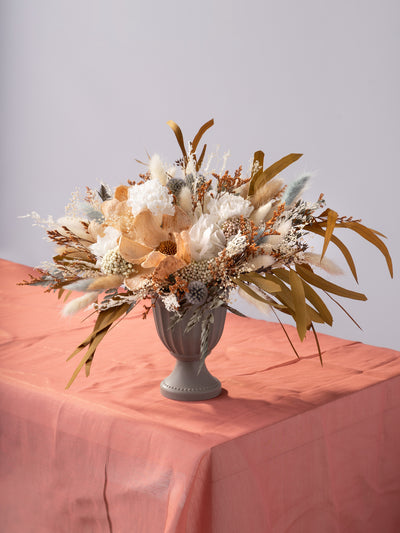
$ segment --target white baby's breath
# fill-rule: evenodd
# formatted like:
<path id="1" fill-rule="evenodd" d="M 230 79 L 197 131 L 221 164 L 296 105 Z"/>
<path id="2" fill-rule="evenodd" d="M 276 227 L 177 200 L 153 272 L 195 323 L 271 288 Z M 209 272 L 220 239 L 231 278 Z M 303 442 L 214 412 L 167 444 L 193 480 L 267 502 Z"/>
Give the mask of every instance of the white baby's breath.
<path id="1" fill-rule="evenodd" d="M 240 233 L 236 235 L 231 239 L 229 241 L 226 248 L 227 255 L 228 257 L 232 257 L 241 253 L 244 251 L 247 245 L 247 241 L 246 236 L 245 236 Z"/>
<path id="2" fill-rule="evenodd" d="M 177 310 L 179 307 L 179 303 L 175 295 L 171 293 L 167 296 L 162 296 L 161 298 L 167 311 L 173 312 Z"/>

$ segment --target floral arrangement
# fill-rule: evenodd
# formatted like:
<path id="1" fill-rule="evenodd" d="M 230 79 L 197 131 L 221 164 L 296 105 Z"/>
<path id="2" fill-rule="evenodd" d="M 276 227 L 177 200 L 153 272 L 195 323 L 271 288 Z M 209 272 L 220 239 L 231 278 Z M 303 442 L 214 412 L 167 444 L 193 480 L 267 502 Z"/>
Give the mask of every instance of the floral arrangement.
<path id="1" fill-rule="evenodd" d="M 96 349 L 113 324 L 130 312 L 140 300 L 160 298 L 172 317 L 171 327 L 191 309 L 192 315 L 188 328 L 201 321 L 203 350 L 207 353 L 207 340 L 213 309 L 222 306 L 236 313 L 230 298 L 235 288 L 245 298 L 263 309 L 290 315 L 295 321 L 299 338 L 303 340 L 308 329 L 314 333 L 320 357 L 321 352 L 313 323 L 333 324 L 332 314 L 318 293 L 317 288 L 341 307 L 332 295 L 366 301 L 365 295 L 336 285 L 314 272 L 315 267 L 335 274 L 340 269 L 324 256 L 329 243 L 337 245 L 357 281 L 356 268 L 350 251 L 334 232 L 338 228 L 349 228 L 377 247 L 384 254 L 391 277 L 393 272 L 390 255 L 378 231 L 370 229 L 351 217 L 339 217 L 336 211 L 326 207 L 322 193 L 314 202 L 304 201 L 301 196 L 310 179 L 310 175 L 302 175 L 287 186 L 279 176 L 280 172 L 300 158 L 302 154 L 290 154 L 264 169 L 264 152 L 257 151 L 248 172 L 244 174 L 241 166 L 233 174 L 223 168 L 220 172 L 210 171 L 212 157 L 204 165 L 206 146 L 196 155 L 202 135 L 214 124 L 212 119 L 202 126 L 192 141 L 186 147 L 180 127 L 172 121 L 168 121 L 183 154 L 172 166 L 165 165 L 158 155 L 153 155 L 146 164 L 146 171 L 139 179 L 113 189 L 102 184 L 98 191 L 88 188 L 84 198 L 74 195 L 63 219 L 45 221 L 48 238 L 58 246 L 52 263 L 38 270 L 39 275 L 22 283 L 45 286 L 47 291 L 58 291 L 58 296 L 68 298 L 72 291 L 85 292 L 65 305 L 64 314 L 69 315 L 91 305 L 98 314 L 93 331 L 69 357 L 86 350 L 67 387 L 84 366 L 88 376 Z M 322 254 L 313 253 L 306 239 L 311 233 L 323 237 Z M 144 305 L 144 317 L 152 307 Z M 44 224 L 34 212 L 37 224 Z M 282 322 L 278 319 L 290 342 Z"/>

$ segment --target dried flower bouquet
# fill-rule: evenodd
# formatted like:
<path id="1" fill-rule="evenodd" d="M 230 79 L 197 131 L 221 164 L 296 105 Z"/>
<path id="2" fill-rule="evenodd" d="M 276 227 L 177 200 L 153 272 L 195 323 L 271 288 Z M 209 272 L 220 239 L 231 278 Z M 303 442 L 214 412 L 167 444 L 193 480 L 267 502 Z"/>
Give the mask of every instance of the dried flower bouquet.
<path id="1" fill-rule="evenodd" d="M 64 217 L 55 222 L 51 219 L 47 221 L 47 236 L 58 246 L 53 262 L 23 284 L 46 286 L 46 291 L 58 291 L 58 296 L 67 299 L 73 290 L 85 293 L 66 304 L 64 314 L 68 315 L 91 305 L 98 314 L 92 333 L 77 347 L 70 357 L 85 349 L 84 355 L 69 382 L 68 388 L 84 366 L 88 376 L 96 349 L 113 324 L 132 310 L 140 300 L 159 297 L 177 322 L 196 305 L 189 327 L 200 321 L 202 326 L 202 351 L 207 354 L 207 341 L 213 309 L 223 305 L 233 312 L 240 313 L 231 306 L 230 297 L 235 288 L 245 298 L 263 309 L 290 315 L 295 321 L 299 337 L 303 340 L 308 329 L 313 331 L 321 354 L 313 323 L 333 324 L 332 315 L 316 288 L 342 307 L 332 295 L 366 301 L 365 295 L 334 284 L 314 272 L 315 266 L 334 273 L 339 269 L 324 256 L 330 241 L 340 249 L 356 281 L 356 268 L 350 251 L 334 232 L 338 228 L 349 228 L 377 247 L 385 257 L 389 271 L 393 277 L 391 258 L 379 232 L 368 228 L 352 218 L 339 217 L 336 211 L 324 207 L 323 194 L 313 203 L 302 200 L 301 195 L 309 180 L 309 175 L 303 175 L 287 186 L 278 174 L 302 155 L 290 154 L 264 169 L 264 152 L 256 151 L 250 171 L 244 176 L 241 166 L 232 174 L 224 170 L 219 173 L 209 171 L 210 161 L 204 166 L 206 144 L 197 156 L 197 149 L 202 136 L 214 124 L 211 120 L 202 126 L 192 141 L 186 146 L 180 128 L 172 121 L 167 122 L 174 132 L 183 156 L 171 166 L 166 166 L 156 154 L 146 164 L 147 170 L 137 182 L 129 181 L 113 190 L 103 184 L 98 192 L 88 188 L 85 199 L 75 196 Z M 323 237 L 322 254 L 310 252 L 307 238 L 311 233 Z"/>

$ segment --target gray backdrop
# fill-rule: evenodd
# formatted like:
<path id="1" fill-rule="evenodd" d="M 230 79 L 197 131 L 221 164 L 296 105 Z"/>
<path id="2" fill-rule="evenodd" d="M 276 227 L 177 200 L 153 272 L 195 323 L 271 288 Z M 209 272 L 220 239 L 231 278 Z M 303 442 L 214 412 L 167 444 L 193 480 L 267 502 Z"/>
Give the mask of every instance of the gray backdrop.
<path id="1" fill-rule="evenodd" d="M 357 259 L 360 287 L 369 297 L 368 302 L 343 302 L 364 328 L 361 333 L 338 308 L 334 328 L 318 329 L 341 337 L 399 349 L 399 275 L 400 252 L 398 226 L 399 164 L 399 2 L 395 0 L 363 1 L 348 0 L 238 1 L 214 0 L 191 1 L 63 0 L 2 0 L 1 5 L 1 238 L 1 257 L 34 266 L 52 254 L 40 228 L 32 228 L 29 220 L 16 218 L 36 209 L 41 215 L 61 216 L 71 193 L 76 187 L 95 186 L 102 180 L 115 185 L 135 176 L 142 169 L 134 160 L 146 158 L 146 150 L 172 161 L 180 153 L 173 135 L 165 123 L 173 118 L 190 139 L 201 124 L 213 116 L 216 124 L 206 135 L 209 146 L 231 151 L 230 168 L 248 162 L 255 149 L 263 149 L 270 164 L 290 152 L 304 152 L 304 157 L 284 173 L 289 181 L 305 170 L 317 171 L 308 199 L 324 192 L 329 206 L 343 215 L 352 215 L 386 234 L 395 269 L 395 280 L 390 280 L 382 255 L 359 237 L 348 235 L 347 241 Z M 349 274 L 336 282 L 358 290 Z M 340 260 L 334 249 L 328 249 L 329 257 Z"/>

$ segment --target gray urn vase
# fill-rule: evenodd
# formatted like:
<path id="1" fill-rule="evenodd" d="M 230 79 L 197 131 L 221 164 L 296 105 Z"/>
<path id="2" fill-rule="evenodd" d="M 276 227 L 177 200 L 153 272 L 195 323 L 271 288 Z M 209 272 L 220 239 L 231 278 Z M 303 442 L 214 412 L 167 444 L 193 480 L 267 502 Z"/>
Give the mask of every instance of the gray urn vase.
<path id="1" fill-rule="evenodd" d="M 165 346 L 176 359 L 175 367 L 170 375 L 162 381 L 160 387 L 162 395 L 170 399 L 182 401 L 199 401 L 213 398 L 221 394 L 221 382 L 208 371 L 205 361 L 201 367 L 201 352 L 200 348 L 201 342 L 201 323 L 196 324 L 188 333 L 184 331 L 192 315 L 190 311 L 171 329 L 170 320 L 174 313 L 167 311 L 159 297 L 154 302 L 153 315 L 158 335 Z M 223 332 L 226 314 L 226 308 L 220 307 L 213 311 L 214 319 L 209 336 L 208 355 L 217 344 Z"/>

